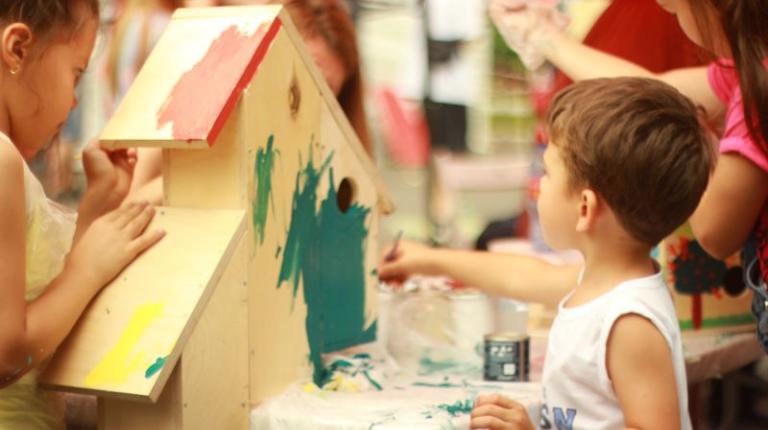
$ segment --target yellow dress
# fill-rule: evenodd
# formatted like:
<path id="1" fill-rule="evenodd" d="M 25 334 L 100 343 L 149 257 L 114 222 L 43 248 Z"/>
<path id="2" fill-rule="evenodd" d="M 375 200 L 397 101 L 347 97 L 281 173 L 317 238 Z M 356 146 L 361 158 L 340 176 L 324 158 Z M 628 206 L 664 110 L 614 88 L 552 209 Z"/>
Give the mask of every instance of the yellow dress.
<path id="1" fill-rule="evenodd" d="M 26 300 L 31 301 L 39 295 L 53 278 L 58 275 L 63 267 L 65 258 L 71 246 L 77 214 L 47 199 L 41 184 L 24 162 L 24 182 L 26 206 Z M 13 385 L 0 389 L 0 430 L 38 430 L 59 429 L 64 427 L 62 409 L 54 399 L 53 395 L 37 388 L 38 369 L 33 369 Z M 13 145 L 7 136 L 0 132 L 0 144 Z"/>

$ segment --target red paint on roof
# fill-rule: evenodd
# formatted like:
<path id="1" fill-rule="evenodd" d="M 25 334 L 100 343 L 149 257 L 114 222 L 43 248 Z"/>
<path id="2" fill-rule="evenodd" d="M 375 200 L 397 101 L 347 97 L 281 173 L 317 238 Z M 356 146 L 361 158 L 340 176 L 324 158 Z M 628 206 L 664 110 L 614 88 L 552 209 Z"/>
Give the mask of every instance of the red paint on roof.
<path id="1" fill-rule="evenodd" d="M 225 30 L 212 42 L 205 55 L 189 70 L 183 74 L 158 112 L 158 129 L 165 127 L 167 123 L 172 123 L 172 134 L 175 139 L 190 141 L 204 139 L 212 146 L 243 90 L 249 83 L 281 26 L 280 19 L 275 19 L 271 22 L 262 24 L 252 35 L 244 34 L 234 25 Z"/>

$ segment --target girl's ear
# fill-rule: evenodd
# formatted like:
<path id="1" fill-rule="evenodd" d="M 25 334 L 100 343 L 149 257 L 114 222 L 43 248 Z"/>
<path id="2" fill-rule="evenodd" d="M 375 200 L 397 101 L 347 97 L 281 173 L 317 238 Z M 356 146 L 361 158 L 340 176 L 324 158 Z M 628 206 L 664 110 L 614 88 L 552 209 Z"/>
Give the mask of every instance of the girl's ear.
<path id="1" fill-rule="evenodd" d="M 20 71 L 24 63 L 28 58 L 32 46 L 33 38 L 31 29 L 25 24 L 17 22 L 7 26 L 2 33 L 2 39 L 0 49 L 0 59 L 7 70 L 14 75 Z"/>
<path id="2" fill-rule="evenodd" d="M 580 195 L 579 208 L 576 228 L 577 232 L 585 232 L 590 230 L 595 224 L 599 209 L 599 201 L 596 193 L 592 190 L 587 188 L 582 190 Z"/>

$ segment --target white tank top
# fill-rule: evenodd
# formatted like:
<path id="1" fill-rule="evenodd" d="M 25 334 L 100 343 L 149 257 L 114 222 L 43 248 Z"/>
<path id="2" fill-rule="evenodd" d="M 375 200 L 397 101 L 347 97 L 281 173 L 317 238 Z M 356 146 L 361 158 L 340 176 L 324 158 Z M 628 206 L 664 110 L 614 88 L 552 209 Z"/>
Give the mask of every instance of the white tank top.
<path id="1" fill-rule="evenodd" d="M 560 303 L 557 316 L 550 331 L 542 381 L 544 393 L 540 428 L 561 430 L 582 429 L 624 429 L 624 417 L 606 370 L 606 345 L 612 326 L 619 317 L 626 314 L 638 314 L 650 320 L 663 335 L 671 351 L 677 388 L 681 421 L 680 428 L 684 430 L 691 429 L 687 400 L 687 385 L 681 335 L 672 299 L 660 273 L 651 276 L 623 282 L 608 292 L 585 304 L 568 308 L 563 307 L 572 293 Z"/>

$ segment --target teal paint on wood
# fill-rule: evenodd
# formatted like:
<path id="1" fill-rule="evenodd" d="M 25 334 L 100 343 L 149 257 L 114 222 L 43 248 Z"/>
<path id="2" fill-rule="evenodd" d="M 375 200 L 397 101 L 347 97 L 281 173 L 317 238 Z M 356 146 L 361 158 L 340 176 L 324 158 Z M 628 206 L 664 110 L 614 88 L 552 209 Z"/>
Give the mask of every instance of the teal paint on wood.
<path id="1" fill-rule="evenodd" d="M 255 200 L 252 203 L 252 207 L 254 231 L 260 245 L 264 240 L 265 230 L 267 219 L 269 202 L 271 193 L 272 174 L 274 167 L 274 159 L 276 152 L 273 147 L 274 143 L 274 136 L 270 135 L 268 139 L 266 148 L 259 148 L 255 158 L 254 175 L 257 188 Z"/>
<path id="2" fill-rule="evenodd" d="M 158 357 L 155 362 L 146 369 L 145 374 L 145 378 L 149 378 L 151 377 L 158 372 L 159 372 L 162 367 L 163 367 L 167 360 L 167 357 Z"/>
<path id="3" fill-rule="evenodd" d="M 309 161 L 297 175 L 293 198 L 290 226 L 283 250 L 277 288 L 281 287 L 284 282 L 291 284 L 295 304 L 299 283 L 303 280 L 303 296 L 307 306 L 306 329 L 310 352 L 309 358 L 313 365 L 313 381 L 321 387 L 328 375 L 322 364 L 321 354 L 375 339 L 376 323 L 366 328 L 365 303 L 365 246 L 368 235 L 367 220 L 371 210 L 354 202 L 344 214 L 338 208 L 333 169 L 329 167 L 334 153 L 328 156 L 318 168 L 314 166 L 310 147 Z M 327 170 L 329 176 L 327 196 L 318 204 L 317 193 L 320 181 Z"/>

